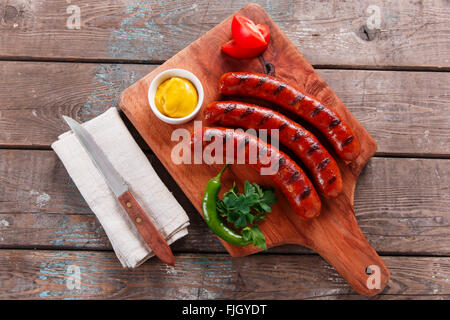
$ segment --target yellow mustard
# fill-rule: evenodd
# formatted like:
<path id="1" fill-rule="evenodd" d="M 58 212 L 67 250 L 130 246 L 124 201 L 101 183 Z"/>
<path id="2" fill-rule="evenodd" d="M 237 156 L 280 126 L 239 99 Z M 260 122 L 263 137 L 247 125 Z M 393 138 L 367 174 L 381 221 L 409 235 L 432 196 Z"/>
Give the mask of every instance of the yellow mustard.
<path id="1" fill-rule="evenodd" d="M 184 117 L 193 112 L 198 102 L 198 94 L 194 85 L 187 79 L 179 77 L 172 77 L 159 85 L 155 95 L 155 104 L 158 110 L 165 115 L 174 118 L 179 118 Z"/>

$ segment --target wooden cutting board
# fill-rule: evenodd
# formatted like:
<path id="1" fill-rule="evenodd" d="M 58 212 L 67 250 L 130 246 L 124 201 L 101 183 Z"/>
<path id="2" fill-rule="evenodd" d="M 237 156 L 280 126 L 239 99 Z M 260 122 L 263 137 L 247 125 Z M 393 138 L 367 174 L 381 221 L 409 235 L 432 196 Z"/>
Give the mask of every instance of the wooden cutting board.
<path id="1" fill-rule="evenodd" d="M 203 84 L 205 96 L 203 107 L 212 101 L 220 99 L 217 89 L 218 78 L 225 72 L 234 71 L 268 72 L 284 79 L 295 86 L 318 98 L 331 107 L 350 124 L 361 144 L 361 155 L 351 164 L 339 163 L 344 183 L 344 193 L 334 200 L 322 199 L 322 212 L 318 218 L 308 221 L 303 220 L 295 214 L 282 194 L 278 192 L 278 200 L 265 222 L 260 224 L 269 248 L 285 244 L 297 244 L 309 247 L 327 260 L 358 293 L 370 296 L 381 292 L 389 281 L 389 271 L 381 259 L 365 238 L 356 221 L 353 209 L 354 192 L 357 178 L 362 169 L 376 150 L 376 143 L 368 133 L 342 103 L 275 23 L 259 5 L 249 3 L 239 12 L 258 23 L 268 24 L 272 33 L 270 44 L 263 57 L 247 60 L 237 60 L 224 55 L 219 47 L 231 38 L 231 16 L 152 72 L 125 90 L 122 94 L 119 103 L 120 107 L 199 212 L 201 212 L 201 200 L 207 181 L 218 173 L 223 165 L 176 165 L 171 160 L 171 150 L 178 142 L 171 142 L 171 134 L 175 128 L 193 129 L 193 122 L 177 126 L 167 124 L 159 120 L 152 112 L 147 100 L 147 91 L 150 83 L 155 76 L 164 70 L 171 68 L 182 68 L 193 72 Z M 225 173 L 223 177 L 222 193 L 230 188 L 235 180 L 241 191 L 245 180 L 265 185 L 272 185 L 270 178 L 261 176 L 244 165 L 232 165 Z M 232 257 L 242 257 L 261 250 L 253 246 L 239 247 L 221 241 Z M 196 120 L 201 120 L 202 114 L 200 112 Z"/>

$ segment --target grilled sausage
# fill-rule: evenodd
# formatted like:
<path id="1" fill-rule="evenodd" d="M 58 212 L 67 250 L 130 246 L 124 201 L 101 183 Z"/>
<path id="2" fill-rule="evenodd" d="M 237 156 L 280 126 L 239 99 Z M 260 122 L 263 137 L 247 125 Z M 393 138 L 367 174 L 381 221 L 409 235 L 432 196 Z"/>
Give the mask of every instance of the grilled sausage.
<path id="1" fill-rule="evenodd" d="M 280 142 L 292 150 L 302 161 L 311 172 L 315 185 L 322 194 L 328 197 L 337 197 L 341 192 L 343 187 L 341 175 L 337 163 L 330 155 L 327 150 L 323 147 L 315 136 L 298 124 L 281 114 L 270 109 L 261 107 L 256 105 L 233 101 L 216 101 L 209 104 L 205 110 L 205 119 L 207 123 L 212 124 L 245 128 L 260 129 L 278 129 Z"/>
<path id="2" fill-rule="evenodd" d="M 248 165 L 255 170 L 259 171 L 263 167 L 270 171 L 270 176 L 274 182 L 281 190 L 293 209 L 299 216 L 307 219 L 316 217 L 320 214 L 321 206 L 320 200 L 311 182 L 300 167 L 291 159 L 285 154 L 272 146 L 265 143 L 256 137 L 241 131 L 223 128 L 211 127 L 203 127 L 201 131 L 193 132 L 191 140 L 192 147 L 197 143 L 207 145 L 213 141 L 223 141 L 223 152 L 225 152 L 227 144 L 233 143 L 233 161 L 244 155 L 247 160 L 251 155 L 252 150 L 257 153 L 255 163 L 248 161 Z M 271 160 L 266 163 L 263 159 L 263 154 L 267 154 Z M 230 155 L 225 154 L 228 160 Z"/>
<path id="3" fill-rule="evenodd" d="M 359 154 L 360 150 L 360 146 L 349 125 L 328 107 L 316 99 L 302 92 L 274 77 L 263 74 L 250 73 L 246 72 L 230 72 L 225 74 L 220 78 L 218 87 L 221 94 L 228 95 L 248 96 L 263 99 L 277 104 L 295 113 L 319 129 L 330 142 L 337 153 L 341 158 L 347 161 L 353 161 Z"/>

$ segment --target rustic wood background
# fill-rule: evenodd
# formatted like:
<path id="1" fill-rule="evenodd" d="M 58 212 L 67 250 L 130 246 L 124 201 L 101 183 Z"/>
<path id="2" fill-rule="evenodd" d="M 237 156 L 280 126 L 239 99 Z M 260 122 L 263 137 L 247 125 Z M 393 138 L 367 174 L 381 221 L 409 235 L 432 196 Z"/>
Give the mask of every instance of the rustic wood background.
<path id="1" fill-rule="evenodd" d="M 131 130 L 162 178 L 186 210 L 192 221 L 188 236 L 173 245 L 177 266 L 171 269 L 153 258 L 136 270 L 122 270 L 102 229 L 49 145 L 67 128 L 60 115 L 68 115 L 80 121 L 89 120 L 117 103 L 120 92 L 245 4 L 247 1 L 233 1 L 225 7 L 222 1 L 111 0 L 107 1 L 72 0 L 71 4 L 55 0 L 0 0 L 0 184 L 0 299 L 17 298 L 24 299 L 137 298 L 201 299 L 218 298 L 243 299 L 367 299 L 354 293 L 341 277 L 319 257 L 307 249 L 296 246 L 284 246 L 245 258 L 230 258 L 153 154 L 129 124 Z M 364 170 L 358 182 L 355 198 L 355 209 L 358 222 L 369 241 L 381 255 L 391 272 L 391 281 L 385 291 L 372 299 L 450 299 L 450 3 L 444 0 L 374 1 L 267 1 L 256 1 L 262 5 L 352 112 L 378 142 L 378 152 Z M 81 14 L 81 30 L 71 30 L 66 26 L 68 5 L 79 6 Z M 79 266 L 81 273 L 81 288 L 68 289 L 67 281 L 72 275 L 70 266 Z M 373 29 L 369 20 L 379 8 L 380 25 Z"/>

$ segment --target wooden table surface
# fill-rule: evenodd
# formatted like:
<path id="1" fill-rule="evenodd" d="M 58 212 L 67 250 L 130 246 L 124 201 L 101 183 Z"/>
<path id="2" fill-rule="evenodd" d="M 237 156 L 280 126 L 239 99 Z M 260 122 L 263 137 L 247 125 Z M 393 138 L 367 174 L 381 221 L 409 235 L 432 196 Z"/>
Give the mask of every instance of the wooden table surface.
<path id="1" fill-rule="evenodd" d="M 143 299 L 361 299 L 329 265 L 308 249 L 297 246 L 284 246 L 244 258 L 231 258 L 203 222 L 201 218 L 130 124 L 130 129 L 163 180 L 186 210 L 191 220 L 189 235 L 172 245 L 176 258 L 176 268 L 168 267 L 154 258 L 135 270 L 122 269 L 101 226 L 79 193 L 50 145 L 67 128 L 60 116 L 68 115 L 80 121 L 89 120 L 117 103 L 120 92 L 244 5 L 247 1 L 233 1 L 226 5 L 222 1 L 88 0 L 0 0 L 0 204 L 0 299 L 106 299 L 128 298 Z M 268 1 L 255 1 L 262 5 L 378 143 L 378 151 L 363 171 L 356 188 L 355 209 L 358 222 L 369 241 L 381 255 L 391 272 L 391 281 L 383 293 L 371 299 L 450 299 L 450 3 L 444 0 L 374 1 Z M 76 19 L 69 18 L 80 9 L 80 29 L 73 29 Z"/>

